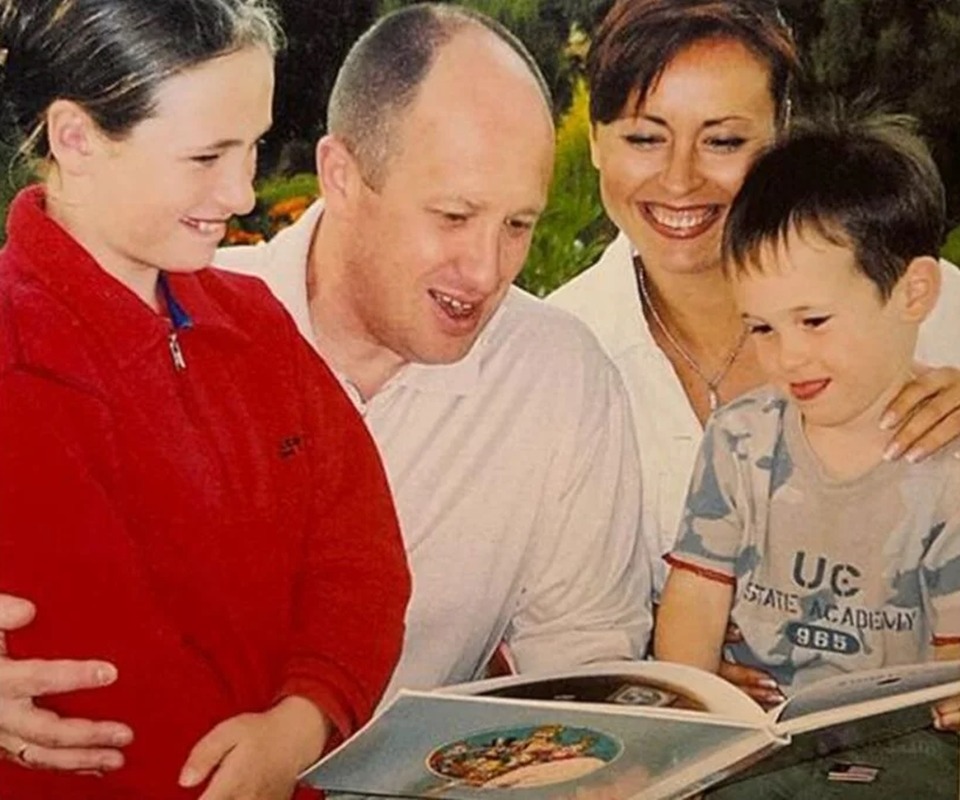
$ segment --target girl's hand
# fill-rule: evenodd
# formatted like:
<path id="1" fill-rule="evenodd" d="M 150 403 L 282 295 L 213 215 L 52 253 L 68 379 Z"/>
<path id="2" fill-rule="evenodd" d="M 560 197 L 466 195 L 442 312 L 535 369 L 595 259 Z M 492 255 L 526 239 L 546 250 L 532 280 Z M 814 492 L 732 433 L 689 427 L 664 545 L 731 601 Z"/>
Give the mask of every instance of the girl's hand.
<path id="1" fill-rule="evenodd" d="M 185 787 L 197 786 L 214 773 L 200 800 L 289 800 L 296 786 L 297 776 L 320 755 L 331 731 L 331 724 L 312 701 L 291 695 L 266 712 L 241 714 L 219 724 L 203 737 L 192 750 L 181 773 L 180 784 Z"/>

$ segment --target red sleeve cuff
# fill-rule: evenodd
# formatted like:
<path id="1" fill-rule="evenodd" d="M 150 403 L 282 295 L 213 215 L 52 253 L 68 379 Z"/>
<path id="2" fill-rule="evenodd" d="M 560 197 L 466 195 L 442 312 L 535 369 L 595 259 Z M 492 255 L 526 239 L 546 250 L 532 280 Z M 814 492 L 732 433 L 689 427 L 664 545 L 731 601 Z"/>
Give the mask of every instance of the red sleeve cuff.
<path id="1" fill-rule="evenodd" d="M 325 753 L 339 744 L 355 732 L 360 724 L 352 710 L 338 692 L 327 684 L 303 677 L 292 677 L 287 679 L 277 697 L 278 701 L 288 696 L 296 695 L 310 700 L 332 724 L 333 730 L 324 747 Z"/>
<path id="2" fill-rule="evenodd" d="M 664 560 L 673 568 L 681 569 L 695 574 L 700 577 L 727 585 L 732 586 L 736 586 L 736 580 L 733 576 L 686 561 L 679 558 L 672 553 L 669 553 L 663 556 Z"/>

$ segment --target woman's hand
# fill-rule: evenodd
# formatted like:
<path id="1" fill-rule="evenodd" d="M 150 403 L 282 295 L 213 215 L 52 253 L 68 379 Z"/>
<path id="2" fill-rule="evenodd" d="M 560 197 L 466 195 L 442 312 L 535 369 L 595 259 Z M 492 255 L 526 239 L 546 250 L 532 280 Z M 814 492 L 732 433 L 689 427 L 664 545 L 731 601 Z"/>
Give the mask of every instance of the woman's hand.
<path id="1" fill-rule="evenodd" d="M 889 460 L 903 456 L 911 462 L 919 461 L 960 436 L 960 370 L 953 367 L 932 367 L 916 364 L 914 368 L 915 376 L 898 394 L 888 406 L 880 424 L 883 428 L 895 432 L 885 455 Z"/>
<path id="2" fill-rule="evenodd" d="M 64 719 L 53 712 L 33 705 L 37 697 L 109 685 L 117 678 L 117 671 L 110 663 L 96 661 L 44 660 L 15 660 L 7 657 L 5 634 L 28 625 L 36 615 L 32 603 L 12 596 L 0 594 L 0 756 L 20 765 L 41 769 L 100 772 L 118 769 L 123 763 L 122 747 L 132 741 L 133 733 L 126 725 L 116 722 Z"/>
<path id="3" fill-rule="evenodd" d="M 331 724 L 311 700 L 291 695 L 266 712 L 241 714 L 219 724 L 200 740 L 191 752 L 181 773 L 180 784 L 186 787 L 197 786 L 213 773 L 210 784 L 199 800 L 289 800 L 295 790 L 297 776 L 320 755 L 331 732 Z"/>
<path id="4" fill-rule="evenodd" d="M 933 717 L 933 725 L 937 730 L 946 731 L 960 731 L 960 694 L 940 701 L 932 707 Z"/>

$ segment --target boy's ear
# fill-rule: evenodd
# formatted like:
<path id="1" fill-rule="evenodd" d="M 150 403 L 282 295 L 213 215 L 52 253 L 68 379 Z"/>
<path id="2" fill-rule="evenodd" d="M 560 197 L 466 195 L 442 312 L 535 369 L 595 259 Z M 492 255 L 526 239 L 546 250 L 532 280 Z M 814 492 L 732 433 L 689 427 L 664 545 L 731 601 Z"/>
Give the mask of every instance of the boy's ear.
<path id="1" fill-rule="evenodd" d="M 940 268 L 937 259 L 930 256 L 923 256 L 912 259 L 905 272 L 894 289 L 900 296 L 901 313 L 905 321 L 918 323 L 923 321 L 935 307 L 940 292 L 941 280 Z"/>
<path id="2" fill-rule="evenodd" d="M 82 175 L 87 172 L 94 156 L 103 137 L 97 125 L 83 108 L 70 100 L 58 99 L 51 104 L 46 113 L 46 134 L 48 138 L 50 153 L 62 174 Z"/>

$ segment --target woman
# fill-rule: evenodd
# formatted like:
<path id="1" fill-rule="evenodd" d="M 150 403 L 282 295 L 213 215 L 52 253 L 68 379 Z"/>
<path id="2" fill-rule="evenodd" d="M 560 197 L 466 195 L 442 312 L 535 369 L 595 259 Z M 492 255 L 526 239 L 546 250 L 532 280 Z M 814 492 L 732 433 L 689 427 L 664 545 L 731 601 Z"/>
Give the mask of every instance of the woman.
<path id="1" fill-rule="evenodd" d="M 789 121 L 790 89 L 800 63 L 791 35 L 773 3 L 766 0 L 629 0 L 614 5 L 596 33 L 588 59 L 592 158 L 599 171 L 603 204 L 621 232 L 596 265 L 558 290 L 549 300 L 579 316 L 592 328 L 620 370 L 631 398 L 642 463 L 645 520 L 652 552 L 664 554 L 671 550 L 703 425 L 712 408 L 762 384 L 763 377 L 720 269 L 720 242 L 727 211 L 753 159 Z M 906 420 L 894 433 L 889 454 L 918 458 L 960 433 L 960 379 L 955 369 L 940 369 L 923 374 L 891 406 L 891 428 Z M 960 309 L 960 273 L 944 264 L 944 292 L 937 311 L 922 329 L 918 355 L 927 364 L 960 364 L 960 342 L 954 322 Z M 665 576 L 663 562 L 655 564 L 654 585 L 659 592 Z"/>
<path id="2" fill-rule="evenodd" d="M 260 282 L 205 269 L 231 215 L 250 210 L 257 141 L 269 127 L 277 28 L 267 0 L 56 0 L 32 3 L 0 0 L 0 49 L 6 50 L 3 96 L 43 165 L 44 182 L 19 194 L 9 210 L 7 243 L 0 262 L 0 586 L 38 601 L 45 613 L 35 624 L 7 636 L 7 650 L 18 658 L 55 650 L 68 659 L 102 653 L 118 666 L 119 680 L 103 691 L 60 695 L 47 706 L 63 716 L 129 719 L 136 734 L 123 768 L 103 777 L 27 770 L 0 762 L 3 800 L 44 797 L 97 798 L 289 798 L 299 773 L 333 740 L 348 735 L 369 716 L 399 654 L 409 582 L 398 527 L 375 447 L 335 379 L 303 342 L 291 321 Z M 14 748 L 18 761 L 30 763 L 29 745 Z"/>
<path id="3" fill-rule="evenodd" d="M 631 398 L 642 463 L 644 522 L 652 552 L 668 553 L 672 548 L 704 423 L 712 410 L 765 382 L 720 267 L 721 234 L 727 211 L 753 159 L 789 121 L 790 87 L 800 64 L 790 33 L 772 2 L 758 0 L 621 0 L 607 14 L 594 38 L 588 60 L 588 79 L 591 90 L 591 154 L 599 173 L 604 207 L 621 232 L 596 265 L 557 291 L 550 300 L 576 314 L 592 328 L 620 370 Z M 955 368 L 926 371 L 892 402 L 885 421 L 893 432 L 888 457 L 919 458 L 958 434 L 960 385 Z M 925 363 L 960 364 L 960 344 L 955 321 L 960 313 L 960 275 L 952 265 L 943 264 L 941 301 L 921 329 L 918 354 Z M 748 786 L 731 785 L 728 797 L 772 797 L 785 786 L 785 797 L 807 784 L 813 792 L 825 791 L 812 768 Z M 775 681 L 762 672 L 726 663 L 721 672 L 766 705 L 783 700 Z M 903 754 L 918 746 L 943 755 L 953 745 L 931 733 L 931 741 L 903 741 Z M 960 724 L 960 713 L 952 706 L 940 709 L 937 727 L 952 728 Z M 666 567 L 655 563 L 654 588 L 662 589 Z"/>

